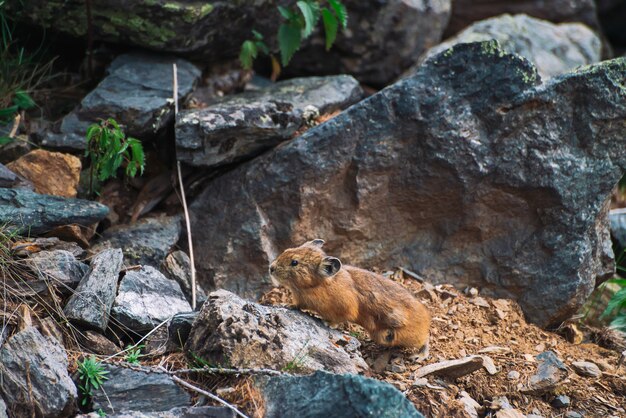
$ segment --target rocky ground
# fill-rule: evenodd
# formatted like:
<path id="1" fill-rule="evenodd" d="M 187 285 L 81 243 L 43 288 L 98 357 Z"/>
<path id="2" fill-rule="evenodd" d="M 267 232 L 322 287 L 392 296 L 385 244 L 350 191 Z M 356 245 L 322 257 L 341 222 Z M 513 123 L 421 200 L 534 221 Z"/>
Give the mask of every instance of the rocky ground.
<path id="1" fill-rule="evenodd" d="M 50 33 L 50 50 L 60 57 L 50 65 L 53 76 L 30 89 L 36 108 L 0 108 L 0 157 L 0 317 L 0 417 L 64 417 L 80 415 L 122 417 L 418 417 L 626 417 L 626 341 L 599 316 L 617 287 L 600 285 L 615 274 L 615 252 L 626 247 L 626 188 L 618 185 L 626 169 L 626 75 L 625 2 L 614 0 L 504 2 L 496 0 L 344 1 L 350 16 L 333 49 L 326 51 L 322 32 L 314 31 L 275 82 L 260 59 L 254 72 L 243 70 L 236 57 L 252 26 L 272 45 L 278 26 L 276 1 L 147 2 L 143 1 L 80 2 L 26 0 L 0 3 L 0 18 L 16 24 L 15 42 L 25 33 Z M 345 323 L 335 330 L 311 313 L 291 309 L 287 290 L 272 288 L 267 266 L 282 250 L 314 238 L 324 238 L 326 252 L 349 264 L 380 271 L 414 293 L 433 314 L 429 358 L 419 362 L 409 350 L 386 350 L 372 342 L 363 328 Z M 85 154 L 89 125 L 113 117 L 127 134 L 142 142 L 147 162 L 142 176 L 124 176 L 129 160 L 106 182 L 91 178 L 92 164 Z M 0 59 L 0 89 L 6 75 Z"/>

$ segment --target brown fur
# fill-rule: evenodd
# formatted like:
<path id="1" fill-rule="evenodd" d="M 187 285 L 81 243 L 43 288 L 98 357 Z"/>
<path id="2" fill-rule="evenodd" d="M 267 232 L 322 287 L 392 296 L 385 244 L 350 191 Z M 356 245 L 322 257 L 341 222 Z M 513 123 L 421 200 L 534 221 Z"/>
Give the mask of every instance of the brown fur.
<path id="1" fill-rule="evenodd" d="M 430 323 L 430 316 L 426 308 L 406 289 L 397 283 L 372 272 L 351 266 L 343 266 L 337 258 L 327 256 L 321 248 L 324 240 L 314 240 L 295 248 L 287 249 L 270 264 L 270 273 L 273 278 L 291 290 L 297 307 L 314 311 L 327 321 L 332 323 L 351 322 L 358 324 L 367 330 L 374 341 L 382 345 L 427 349 Z M 294 259 L 298 265 L 292 265 Z"/>

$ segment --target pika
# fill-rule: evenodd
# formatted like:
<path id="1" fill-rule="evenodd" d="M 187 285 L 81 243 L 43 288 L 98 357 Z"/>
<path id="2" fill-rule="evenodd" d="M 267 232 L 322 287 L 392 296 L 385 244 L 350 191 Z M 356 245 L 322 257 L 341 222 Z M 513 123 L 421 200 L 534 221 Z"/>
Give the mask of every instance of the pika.
<path id="1" fill-rule="evenodd" d="M 360 325 L 367 330 L 374 342 L 385 346 L 418 349 L 424 356 L 428 355 L 430 316 L 425 306 L 418 301 L 410 292 L 399 284 L 370 271 L 342 264 L 338 258 L 329 256 L 322 250 L 324 240 L 316 239 L 295 248 L 287 249 L 270 264 L 270 274 L 272 278 L 288 288 L 291 292 L 297 307 L 316 312 L 325 320 L 331 323 L 351 322 Z"/>

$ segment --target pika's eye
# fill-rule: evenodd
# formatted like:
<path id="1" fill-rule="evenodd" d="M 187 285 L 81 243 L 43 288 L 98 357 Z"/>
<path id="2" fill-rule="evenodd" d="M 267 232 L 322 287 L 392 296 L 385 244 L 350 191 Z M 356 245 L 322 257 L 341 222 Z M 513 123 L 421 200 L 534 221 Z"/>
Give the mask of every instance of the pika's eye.
<path id="1" fill-rule="evenodd" d="M 297 266 L 298 264 L 298 260 L 295 260 L 295 259 L 291 261 L 291 266 Z"/>

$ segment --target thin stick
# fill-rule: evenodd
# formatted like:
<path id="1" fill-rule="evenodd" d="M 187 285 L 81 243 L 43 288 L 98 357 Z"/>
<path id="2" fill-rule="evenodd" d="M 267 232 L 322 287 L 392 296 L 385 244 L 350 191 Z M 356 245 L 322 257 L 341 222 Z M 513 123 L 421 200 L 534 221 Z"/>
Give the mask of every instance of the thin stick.
<path id="1" fill-rule="evenodd" d="M 8 136 L 10 138 L 14 138 L 17 132 L 18 128 L 20 124 L 21 119 L 21 115 L 19 113 L 17 114 L 16 114 L 12 128 Z"/>
<path id="2" fill-rule="evenodd" d="M 204 367 L 202 368 L 197 368 L 183 369 L 173 370 L 168 373 L 173 374 L 203 373 L 214 374 L 232 375 L 249 374 L 254 374 L 277 375 L 284 375 L 285 373 L 276 370 L 268 369 L 263 369 L 245 368 L 241 369 L 225 368 L 220 368 Z"/>
<path id="3" fill-rule="evenodd" d="M 217 396 L 212 394 L 193 385 L 181 379 L 176 376 L 171 376 L 172 379 L 182 385 L 200 394 L 208 397 L 224 405 L 235 412 L 238 415 L 243 418 L 250 418 L 239 411 L 237 408 L 223 400 Z"/>
<path id="4" fill-rule="evenodd" d="M 190 219 L 187 206 L 186 199 L 182 177 L 181 166 L 180 161 L 177 160 L 177 171 L 184 213 L 187 232 L 189 252 L 191 268 L 191 283 L 192 301 L 191 306 L 194 311 L 196 308 L 196 276 L 193 247 L 191 231 Z M 173 65 L 173 82 L 175 117 L 178 113 L 178 94 L 177 67 L 175 63 Z"/>

